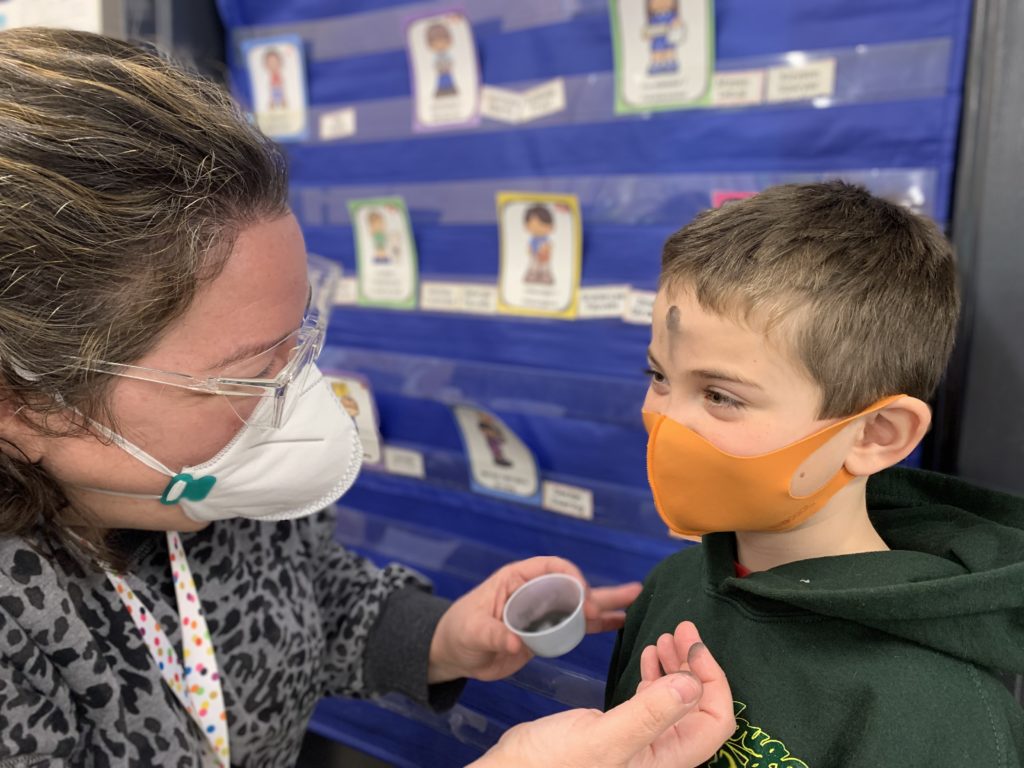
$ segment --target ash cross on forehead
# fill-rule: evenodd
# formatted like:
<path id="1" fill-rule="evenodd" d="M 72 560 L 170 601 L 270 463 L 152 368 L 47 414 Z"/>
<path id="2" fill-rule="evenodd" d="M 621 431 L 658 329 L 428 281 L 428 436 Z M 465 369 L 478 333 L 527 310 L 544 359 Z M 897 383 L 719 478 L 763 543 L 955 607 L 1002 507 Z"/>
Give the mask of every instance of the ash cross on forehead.
<path id="1" fill-rule="evenodd" d="M 681 314 L 679 308 L 673 305 L 669 310 L 666 317 L 666 323 L 668 330 L 674 333 L 680 330 L 680 320 Z"/>

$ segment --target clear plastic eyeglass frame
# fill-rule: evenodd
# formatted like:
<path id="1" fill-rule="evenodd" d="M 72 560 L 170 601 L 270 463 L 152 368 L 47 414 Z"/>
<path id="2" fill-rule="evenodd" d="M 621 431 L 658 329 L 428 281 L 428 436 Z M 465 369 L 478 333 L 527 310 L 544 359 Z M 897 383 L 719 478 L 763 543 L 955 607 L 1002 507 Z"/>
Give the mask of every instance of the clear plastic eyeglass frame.
<path id="1" fill-rule="evenodd" d="M 98 361 L 86 366 L 86 370 L 137 380 L 156 383 L 224 397 L 241 420 L 252 427 L 279 428 L 288 416 L 286 404 L 295 402 L 297 398 L 285 396 L 295 386 L 302 392 L 323 346 L 334 295 L 342 272 L 338 265 L 322 257 L 308 255 L 310 289 L 309 303 L 301 326 L 269 349 L 229 368 L 237 370 L 267 371 L 255 378 L 227 375 L 202 377 L 127 364 Z"/>

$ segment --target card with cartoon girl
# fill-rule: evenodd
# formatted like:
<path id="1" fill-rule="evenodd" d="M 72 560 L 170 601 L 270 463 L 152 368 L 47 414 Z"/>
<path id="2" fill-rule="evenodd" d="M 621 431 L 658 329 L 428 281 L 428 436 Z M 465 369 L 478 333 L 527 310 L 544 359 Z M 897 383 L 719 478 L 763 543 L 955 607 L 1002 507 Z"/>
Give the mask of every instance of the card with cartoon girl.
<path id="1" fill-rule="evenodd" d="M 406 42 L 413 92 L 413 126 L 416 131 L 475 124 L 479 118 L 480 71 L 472 27 L 464 14 L 455 10 L 415 18 L 409 21 L 406 28 Z"/>
<path id="2" fill-rule="evenodd" d="M 306 137 L 308 114 L 306 76 L 302 40 L 298 36 L 290 35 L 242 42 L 242 46 L 250 79 L 254 113 L 257 124 L 265 134 L 279 141 L 300 140 Z"/>
<path id="3" fill-rule="evenodd" d="M 500 240 L 499 310 L 507 314 L 573 318 L 577 310 L 582 252 L 581 222 L 577 197 L 570 195 L 500 192 L 496 198 Z"/>
<path id="4" fill-rule="evenodd" d="M 540 481 L 535 457 L 527 446 L 498 416 L 483 409 L 467 405 L 454 406 L 454 414 L 466 452 L 469 465 L 470 485 L 474 491 L 534 504 L 540 504 Z"/>
<path id="5" fill-rule="evenodd" d="M 615 63 L 616 113 L 625 113 L 684 108 L 707 104 L 710 98 L 714 61 L 714 13 L 713 0 L 609 0 Z"/>
<path id="6" fill-rule="evenodd" d="M 400 309 L 415 308 L 418 292 L 418 275 L 417 254 L 405 202 L 400 196 L 354 200 L 349 201 L 348 206 L 355 240 L 357 261 L 358 301 L 360 305 Z"/>

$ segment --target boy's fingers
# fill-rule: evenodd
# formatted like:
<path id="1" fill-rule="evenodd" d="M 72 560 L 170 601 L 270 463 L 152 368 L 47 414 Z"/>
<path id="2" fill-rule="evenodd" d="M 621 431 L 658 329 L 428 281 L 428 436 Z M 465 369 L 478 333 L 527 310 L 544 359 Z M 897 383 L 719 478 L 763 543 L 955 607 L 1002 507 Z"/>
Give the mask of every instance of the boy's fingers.
<path id="1" fill-rule="evenodd" d="M 688 651 L 687 662 L 691 672 L 706 684 L 726 680 L 725 674 L 706 646 L 702 643 L 695 643 Z"/>
<path id="2" fill-rule="evenodd" d="M 721 724 L 723 731 L 727 735 L 735 729 L 735 721 L 732 694 L 724 672 L 707 648 L 703 643 L 696 643 L 689 649 L 688 662 L 691 671 L 703 684 L 703 693 L 700 704 L 701 711 L 708 714 Z"/>
<path id="3" fill-rule="evenodd" d="M 640 660 L 640 665 L 641 681 L 652 682 L 661 676 L 657 650 L 654 646 L 647 646 L 642 652 Z"/>
<path id="4" fill-rule="evenodd" d="M 658 639 L 656 645 L 658 654 L 662 668 L 668 673 L 676 672 L 682 670 L 682 662 L 676 649 L 674 636 L 669 634 L 663 634 Z"/>
<path id="5" fill-rule="evenodd" d="M 674 632 L 675 643 L 677 651 L 681 659 L 685 658 L 689 649 L 694 643 L 701 642 L 699 633 L 695 625 L 690 621 L 682 621 L 676 628 Z"/>

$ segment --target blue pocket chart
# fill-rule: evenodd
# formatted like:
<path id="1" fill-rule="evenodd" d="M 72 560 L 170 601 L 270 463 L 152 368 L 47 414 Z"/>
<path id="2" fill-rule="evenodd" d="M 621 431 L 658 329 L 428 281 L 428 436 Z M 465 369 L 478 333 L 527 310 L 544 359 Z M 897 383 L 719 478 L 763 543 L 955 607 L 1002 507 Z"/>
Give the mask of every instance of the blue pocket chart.
<path id="1" fill-rule="evenodd" d="M 458 5 L 472 27 L 483 85 L 505 94 L 556 93 L 558 98 L 531 118 L 497 119 L 483 111 L 477 123 L 416 132 L 405 35 L 406 20 L 452 7 L 444 3 L 391 0 L 218 0 L 227 33 L 231 89 L 246 108 L 254 106 L 245 54 L 258 40 L 301 39 L 308 93 L 308 131 L 287 143 L 293 206 L 311 251 L 335 259 L 352 276 L 357 265 L 347 201 L 400 195 L 407 203 L 423 283 L 439 284 L 451 311 L 340 306 L 333 313 L 324 360 L 367 377 L 377 398 L 383 442 L 423 454 L 424 478 L 368 470 L 343 502 L 338 540 L 378 561 L 402 560 L 430 575 L 440 593 L 455 598 L 508 559 L 551 553 L 574 559 L 596 585 L 643 577 L 656 561 L 687 543 L 669 538 L 651 502 L 645 475 L 645 435 L 640 416 L 649 328 L 613 317 L 567 320 L 497 315 L 485 292 L 498 281 L 499 241 L 494 199 L 502 189 L 576 195 L 582 215 L 582 291 L 617 285 L 648 292 L 656 287 L 662 241 L 713 201 L 783 182 L 843 177 L 948 222 L 971 7 L 969 0 L 795 0 L 773 3 L 715 0 L 715 71 L 727 85 L 719 102 L 684 110 L 616 115 L 612 37 L 607 0 L 464 0 Z M 431 716 L 391 699 L 376 704 L 328 699 L 320 705 L 310 728 L 362 748 L 396 765 L 464 766 L 514 723 L 570 706 L 598 706 L 613 637 L 591 637 L 565 658 L 532 663 L 509 682 L 470 685 L 454 713 Z M 540 480 L 592 491 L 592 519 L 577 519 L 541 505 L 476 493 L 452 408 L 470 402 L 497 415 L 535 456 Z M 817 72 L 821 82 L 804 94 L 786 77 L 798 66 Z M 354 131 L 320 130 L 343 110 L 354 110 Z"/>

